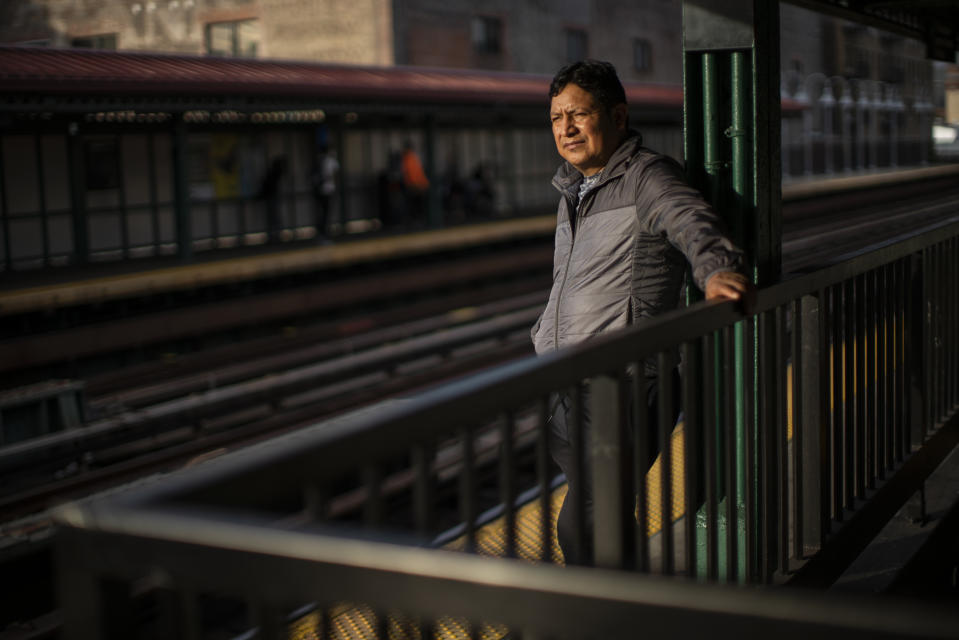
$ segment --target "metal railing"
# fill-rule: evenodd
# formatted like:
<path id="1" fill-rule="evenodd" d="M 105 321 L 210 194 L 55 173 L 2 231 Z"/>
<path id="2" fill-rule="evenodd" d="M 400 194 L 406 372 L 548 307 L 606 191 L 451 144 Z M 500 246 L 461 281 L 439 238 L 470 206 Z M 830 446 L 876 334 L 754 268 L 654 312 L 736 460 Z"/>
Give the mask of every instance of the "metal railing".
<path id="1" fill-rule="evenodd" d="M 826 587 L 959 442 L 959 295 L 959 221 L 762 290 L 748 317 L 733 303 L 702 303 L 568 349 L 520 361 L 424 393 L 311 427 L 118 494 L 64 507 L 58 514 L 59 591 L 67 638 L 127 636 L 145 626 L 163 637 L 203 637 L 229 629 L 266 638 L 287 636 L 302 624 L 321 637 L 445 637 L 451 628 L 474 637 L 634 637 L 637 632 L 689 635 L 706 625 L 724 637 L 773 633 L 785 637 L 949 637 L 957 627 L 957 612 L 932 606 L 918 614 L 911 603 L 826 599 L 812 592 L 751 587 L 785 582 Z M 555 470 L 548 457 L 549 415 L 557 392 L 572 399 L 571 431 L 580 471 L 592 473 L 596 497 L 593 536 L 596 568 L 554 567 Z M 680 396 L 683 417 L 675 426 L 663 408 L 657 425 L 647 425 L 645 411 L 629 411 L 646 393 L 632 373 L 653 357 L 665 382 L 674 350 L 682 354 L 681 388 L 663 384 L 660 397 Z M 530 549 L 516 510 L 495 507 L 520 503 L 523 495 L 539 507 Z M 645 437 L 647 428 L 658 428 L 659 459 L 648 469 Z M 588 539 L 584 505 L 573 505 L 578 540 Z M 488 521 L 498 514 L 499 549 L 490 551 Z M 451 548 L 507 557 L 497 560 L 449 552 Z M 585 410 L 591 413 L 592 429 L 578 429 Z"/>

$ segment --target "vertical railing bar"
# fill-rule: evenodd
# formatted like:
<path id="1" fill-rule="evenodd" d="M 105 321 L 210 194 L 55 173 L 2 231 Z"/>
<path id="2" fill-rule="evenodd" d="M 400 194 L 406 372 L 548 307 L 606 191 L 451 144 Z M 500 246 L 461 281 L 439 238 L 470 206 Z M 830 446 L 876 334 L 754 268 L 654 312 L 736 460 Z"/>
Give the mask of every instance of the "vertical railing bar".
<path id="1" fill-rule="evenodd" d="M 623 514 L 621 544 L 622 569 L 630 570 L 635 569 L 639 550 L 635 515 L 636 505 L 636 485 L 635 470 L 643 466 L 640 461 L 633 459 L 635 449 L 633 443 L 637 438 L 631 422 L 631 414 L 639 413 L 639 406 L 632 399 L 632 379 L 638 377 L 642 368 L 637 368 L 636 376 L 621 372 L 617 377 L 617 393 L 620 405 L 619 418 L 617 426 L 619 435 L 619 483 L 621 495 L 620 506 Z"/>
<path id="2" fill-rule="evenodd" d="M 947 409 L 946 401 L 947 397 L 947 361 L 948 340 L 946 339 L 947 327 L 946 323 L 948 319 L 947 314 L 946 291 L 945 284 L 947 280 L 946 265 L 946 245 L 948 241 L 944 240 L 937 245 L 937 261 L 938 265 L 937 284 L 938 289 L 937 302 L 938 311 L 937 315 L 938 323 L 937 338 L 941 347 L 936 349 L 937 357 L 938 403 L 936 423 L 945 418 Z"/>
<path id="3" fill-rule="evenodd" d="M 563 410 L 558 401 L 555 402 L 555 409 L 551 404 L 548 396 L 539 399 L 537 416 L 538 420 L 537 430 L 536 451 L 537 460 L 536 464 L 537 480 L 541 516 L 540 527 L 541 561 L 553 563 L 558 559 L 554 557 L 553 546 L 553 538 L 552 495 L 551 488 L 549 442 L 550 432 L 550 423 L 553 417 L 550 413 L 551 409 L 558 411 Z"/>
<path id="4" fill-rule="evenodd" d="M 414 484 L 414 514 L 418 534 L 425 537 L 430 534 L 433 524 L 432 520 L 433 482 L 432 468 L 433 452 L 432 446 L 422 443 L 416 443 L 412 449 L 412 462 L 415 475 Z"/>
<path id="5" fill-rule="evenodd" d="M 866 322 L 867 349 L 865 353 L 866 407 L 866 459 L 867 463 L 866 484 L 867 489 L 874 489 L 877 476 L 877 422 L 878 416 L 875 403 L 877 395 L 878 375 L 876 352 L 879 338 L 875 311 L 878 300 L 878 293 L 876 289 L 876 270 L 872 269 L 865 274 L 865 292 L 864 299 Z"/>
<path id="6" fill-rule="evenodd" d="M 764 583 L 768 583 L 772 577 L 773 569 L 777 561 L 777 528 L 779 491 L 775 485 L 778 476 L 775 472 L 777 423 L 778 375 L 779 344 L 777 332 L 779 306 L 774 310 L 763 312 L 760 317 L 760 339 L 761 387 L 762 399 L 760 428 L 758 432 L 758 461 L 761 481 L 759 490 L 760 498 L 761 554 L 760 575 Z"/>
<path id="7" fill-rule="evenodd" d="M 367 495 L 364 507 L 364 523 L 367 527 L 376 528 L 382 525 L 384 515 L 383 512 L 382 487 L 383 479 L 383 473 L 381 468 L 377 462 L 370 462 L 364 466 L 363 473 L 363 483 L 367 491 Z"/>
<path id="8" fill-rule="evenodd" d="M 701 406 L 698 401 L 699 355 L 694 343 L 687 342 L 682 345 L 683 376 L 682 381 L 682 401 L 684 430 L 684 458 L 683 465 L 684 471 L 685 555 L 686 575 L 696 576 L 697 560 L 697 545 L 696 541 L 697 523 L 697 511 L 700 497 L 699 482 L 699 470 L 702 463 L 699 455 L 700 449 L 700 435 L 702 428 L 700 413 Z"/>
<path id="9" fill-rule="evenodd" d="M 843 338 L 842 283 L 830 287 L 830 308 L 832 343 L 831 348 L 831 375 L 832 381 L 831 414 L 832 418 L 831 459 L 831 479 L 833 494 L 831 499 L 833 519 L 841 522 L 843 518 L 843 450 L 842 445 L 844 409 L 843 396 L 844 349 Z"/>
<path id="10" fill-rule="evenodd" d="M 911 258 L 903 258 L 898 263 L 898 273 L 897 296 L 898 304 L 896 334 L 897 346 L 897 359 L 900 365 L 900 372 L 897 382 L 898 387 L 896 396 L 900 401 L 898 421 L 898 433 L 896 457 L 896 462 L 901 462 L 907 454 L 910 440 L 912 405 L 911 377 L 912 359 L 907 352 L 907 333 L 912 331 L 912 323 L 911 312 L 912 307 Z M 910 317 L 909 323 L 905 320 Z"/>
<path id="11" fill-rule="evenodd" d="M 927 398 L 927 409 L 923 424 L 921 445 L 930 433 L 938 418 L 937 395 L 937 370 L 938 350 L 936 346 L 938 322 L 938 309 L 936 292 L 938 286 L 937 259 L 937 247 L 933 245 L 926 248 L 928 259 L 928 269 L 929 277 L 924 277 L 927 294 L 925 298 L 928 323 L 928 332 L 925 338 L 925 342 L 928 355 L 924 387 Z"/>
<path id="12" fill-rule="evenodd" d="M 887 369 L 887 374 L 885 382 L 885 395 L 884 412 L 886 417 L 885 424 L 885 448 L 884 467 L 887 473 L 891 470 L 895 459 L 895 438 L 898 408 L 900 401 L 896 391 L 896 380 L 898 373 L 901 369 L 901 364 L 896 357 L 896 310 L 899 299 L 897 291 L 896 262 L 885 265 L 885 310 L 884 314 L 885 336 L 885 361 Z"/>
<path id="13" fill-rule="evenodd" d="M 885 264 L 877 271 L 876 284 L 878 299 L 876 318 L 878 342 L 877 347 L 877 362 L 876 366 L 878 372 L 876 414 L 878 430 L 877 443 L 877 473 L 878 479 L 884 479 L 889 466 L 888 462 L 889 440 L 889 422 L 891 414 L 889 387 L 889 382 L 891 374 L 891 363 L 889 357 L 888 290 L 891 285 L 889 278 L 889 265 Z"/>
<path id="14" fill-rule="evenodd" d="M 595 566 L 620 569 L 634 566 L 635 519 L 634 514 L 632 447 L 629 443 L 627 422 L 628 418 L 627 385 L 621 374 L 596 375 L 590 379 L 589 406 L 591 440 L 589 444 L 593 502 L 592 534 Z"/>
<path id="15" fill-rule="evenodd" d="M 950 395 L 948 405 L 950 410 L 954 410 L 959 400 L 959 296 L 952 295 L 948 297 L 951 303 L 951 317 L 948 326 L 952 328 L 951 346 L 950 385 L 949 383 Z M 952 237 L 951 242 L 950 256 L 951 264 L 947 271 L 947 288 L 951 291 L 959 290 L 956 274 L 959 268 L 959 237 Z"/>
<path id="16" fill-rule="evenodd" d="M 191 587 L 181 587 L 177 593 L 178 603 L 180 610 L 179 615 L 182 629 L 185 633 L 184 640 L 198 640 L 203 637 L 202 623 L 197 591 Z"/>
<path id="17" fill-rule="evenodd" d="M 500 480 L 501 498 L 504 511 L 504 523 L 506 536 L 505 557 L 512 558 L 516 556 L 516 467 L 514 446 L 515 418 L 513 412 L 507 412 L 501 422 Z"/>
<path id="18" fill-rule="evenodd" d="M 744 518 L 747 525 L 745 529 L 745 574 L 748 581 L 754 582 L 759 574 L 757 562 L 760 551 L 760 537 L 756 535 L 757 515 L 762 512 L 756 503 L 759 498 L 757 490 L 758 485 L 756 458 L 756 439 L 760 426 L 759 413 L 756 408 L 757 375 L 765 375 L 765 371 L 757 374 L 758 340 L 758 326 L 759 318 L 753 316 L 742 323 L 744 337 L 743 342 L 745 349 L 742 359 L 744 363 L 742 370 L 743 377 L 742 386 L 744 397 L 744 447 L 745 465 Z"/>
<path id="19" fill-rule="evenodd" d="M 952 382 L 951 387 L 952 391 L 951 404 L 952 409 L 956 409 L 959 404 L 959 296 L 951 296 L 952 304 L 952 321 L 950 325 L 953 329 L 952 342 Z M 952 266 L 949 270 L 949 278 L 951 283 L 950 290 L 954 291 L 959 290 L 959 279 L 957 275 L 959 271 L 959 237 L 954 237 L 952 251 Z"/>
<path id="20" fill-rule="evenodd" d="M 923 397 L 923 413 L 919 428 L 919 438 L 915 445 L 921 445 L 924 440 L 933 421 L 933 392 L 932 373 L 934 329 L 933 324 L 933 307 L 931 298 L 935 275 L 932 266 L 932 250 L 929 246 L 922 250 L 922 283 L 923 295 L 921 300 L 922 306 L 922 315 L 924 328 L 923 335 L 923 377 L 920 385 Z"/>
<path id="21" fill-rule="evenodd" d="M 866 325 L 865 278 L 861 273 L 853 279 L 855 306 L 855 331 L 854 350 L 855 354 L 854 365 L 855 395 L 853 431 L 854 453 L 854 498 L 865 498 L 865 493 L 867 468 L 866 461 L 866 435 L 868 428 L 866 410 L 866 356 L 868 341 Z"/>
<path id="22" fill-rule="evenodd" d="M 285 636 L 283 626 L 281 623 L 282 617 L 278 610 L 273 606 L 256 600 L 251 600 L 248 605 L 251 613 L 251 622 L 253 626 L 257 627 L 259 631 L 256 637 L 260 640 L 282 640 Z"/>
<path id="23" fill-rule="evenodd" d="M 950 238 L 943 241 L 942 272 L 942 281 L 941 285 L 943 306 L 943 396 L 942 401 L 943 417 L 947 416 L 952 408 L 952 397 L 954 388 L 952 374 L 952 354 L 953 342 L 951 336 L 955 322 L 952 312 L 954 295 L 949 296 L 949 286 L 954 265 L 952 259 L 953 252 L 952 247 L 954 238 Z"/>
<path id="24" fill-rule="evenodd" d="M 902 352 L 903 338 L 903 310 L 905 306 L 905 294 L 903 290 L 903 266 L 906 259 L 900 259 L 892 264 L 891 274 L 892 280 L 892 293 L 890 297 L 891 349 L 894 376 L 892 382 L 893 419 L 892 430 L 892 440 L 890 453 L 891 467 L 902 459 L 902 439 L 904 408 L 907 402 L 904 384 L 906 367 Z"/>
<path id="25" fill-rule="evenodd" d="M 954 410 L 959 402 L 959 296 L 953 295 L 947 297 L 951 303 L 951 316 L 948 326 L 952 329 L 951 346 L 950 385 L 949 383 L 950 395 L 948 405 L 950 410 Z M 947 290 L 952 291 L 959 290 L 959 283 L 956 275 L 959 270 L 959 237 L 952 237 L 951 242 L 952 246 L 950 251 L 951 265 L 947 270 Z"/>
<path id="26" fill-rule="evenodd" d="M 706 542 L 707 580 L 718 581 L 718 484 L 719 480 L 717 467 L 718 457 L 717 438 L 721 423 L 718 419 L 716 401 L 716 385 L 715 368 L 717 363 L 715 345 L 715 332 L 702 337 L 703 365 L 703 419 L 704 466 L 706 502 Z"/>
<path id="27" fill-rule="evenodd" d="M 419 635 L 419 640 L 434 640 L 436 637 L 436 626 L 433 621 L 421 619 L 418 623 L 417 628 Z"/>
<path id="28" fill-rule="evenodd" d="M 777 527 L 779 533 L 778 550 L 779 554 L 778 565 L 781 574 L 787 574 L 789 566 L 789 508 L 788 439 L 787 426 L 788 420 L 786 396 L 786 338 L 787 332 L 785 307 L 776 306 L 776 357 L 775 366 L 777 401 L 775 419 L 771 435 L 775 437 L 774 443 L 778 468 L 779 502 Z"/>
<path id="29" fill-rule="evenodd" d="M 734 363 L 733 332 L 731 327 L 724 327 L 722 331 L 722 357 L 725 373 L 723 403 L 726 447 L 725 445 L 726 461 L 725 467 L 726 475 L 726 510 L 727 582 L 736 582 L 738 570 L 738 560 L 737 549 L 738 545 L 737 484 L 737 450 L 735 408 L 735 394 L 734 385 L 730 383 L 734 378 Z"/>
<path id="30" fill-rule="evenodd" d="M 855 476 L 856 472 L 855 459 L 855 432 L 856 416 L 855 409 L 856 399 L 855 376 L 856 332 L 855 327 L 857 310 L 854 287 L 854 278 L 844 282 L 843 308 L 845 321 L 844 344 L 844 369 L 843 396 L 844 414 L 843 437 L 843 477 L 844 493 L 843 508 L 853 508 L 856 487 Z"/>
<path id="31" fill-rule="evenodd" d="M 585 558 L 587 550 L 587 534 L 586 493 L 583 484 L 586 477 L 585 448 L 584 420 L 583 411 L 582 385 L 578 384 L 573 389 L 569 397 L 571 419 L 568 426 L 572 451 L 572 473 L 578 480 L 581 489 L 576 493 L 571 505 L 574 524 L 574 555 L 578 558 Z M 591 561 L 590 557 L 587 562 Z"/>
<path id="32" fill-rule="evenodd" d="M 659 387 L 657 392 L 658 406 L 658 426 L 659 434 L 661 498 L 660 511 L 662 550 L 662 571 L 664 575 L 672 575 L 674 571 L 674 544 L 672 526 L 672 433 L 674 424 L 673 415 L 673 397 L 672 370 L 667 353 L 661 352 L 657 356 L 658 383 Z"/>
<path id="33" fill-rule="evenodd" d="M 829 532 L 832 513 L 831 504 L 835 482 L 831 472 L 832 467 L 830 453 L 832 444 L 831 435 L 831 423 L 834 417 L 830 404 L 832 391 L 831 351 L 832 347 L 831 328 L 831 319 L 833 312 L 830 306 L 829 290 L 824 288 L 819 291 L 817 315 L 819 356 L 816 365 L 820 374 L 818 378 L 819 384 L 816 392 L 820 394 L 819 414 L 813 417 L 818 424 L 818 456 L 816 460 L 819 476 L 818 538 L 816 542 L 821 549 Z M 803 552 L 805 556 L 805 546 Z"/>
<path id="34" fill-rule="evenodd" d="M 644 366 L 642 362 L 635 365 L 637 373 L 631 379 L 634 410 L 631 417 L 633 421 L 633 460 L 633 484 L 636 497 L 636 526 L 635 533 L 636 559 L 636 570 L 643 572 L 650 572 L 650 555 L 648 529 L 647 473 L 650 466 L 650 458 L 655 455 L 649 448 L 650 431 L 653 427 L 649 422 L 647 390 L 644 373 Z"/>
<path id="35" fill-rule="evenodd" d="M 771 380 L 774 367 L 769 356 L 775 352 L 775 338 L 770 331 L 769 312 L 763 312 L 756 318 L 758 335 L 758 350 L 757 357 L 759 369 L 757 382 L 759 386 L 759 417 L 754 436 L 756 440 L 753 450 L 747 449 L 747 466 L 755 466 L 758 482 L 754 490 L 752 485 L 747 485 L 747 493 L 757 493 L 756 520 L 755 526 L 750 523 L 746 528 L 758 527 L 758 562 L 755 571 L 755 578 L 765 582 L 768 574 L 770 545 L 769 532 L 769 524 L 774 512 L 769 511 L 769 487 L 767 482 L 769 473 L 769 462 L 766 449 L 769 432 L 770 405 L 775 388 L 775 381 Z"/>
<path id="36" fill-rule="evenodd" d="M 930 340 L 931 361 L 930 374 L 932 394 L 932 412 L 926 428 L 931 429 L 937 425 L 942 414 L 942 405 L 941 401 L 943 388 L 941 335 L 942 327 L 941 309 L 943 273 L 941 267 L 941 242 L 930 246 L 933 278 L 930 302 L 932 307 L 931 320 L 933 325 Z"/>
<path id="37" fill-rule="evenodd" d="M 313 481 L 306 483 L 303 487 L 303 514 L 310 522 L 315 523 L 323 522 L 327 519 L 328 515 L 327 511 L 329 498 L 323 484 L 317 481 Z"/>
<path id="38" fill-rule="evenodd" d="M 333 633 L 333 625 L 329 605 L 323 605 L 319 607 L 319 622 L 320 640 L 331 640 Z"/>
<path id="39" fill-rule="evenodd" d="M 926 333 L 924 340 L 926 357 L 923 389 L 926 397 L 926 405 L 925 418 L 922 425 L 920 444 L 924 441 L 931 427 L 936 421 L 936 378 L 935 373 L 936 351 L 934 347 L 936 336 L 936 283 L 935 246 L 925 247 L 926 262 L 924 266 L 924 272 L 925 294 L 923 298 L 926 323 Z"/>
<path id="40" fill-rule="evenodd" d="M 944 351 L 943 355 L 944 363 L 944 394 L 943 403 L 945 416 L 954 408 L 955 379 L 953 373 L 954 351 L 955 343 L 953 336 L 956 320 L 954 313 L 955 295 L 949 295 L 948 291 L 956 291 L 955 287 L 950 288 L 951 283 L 956 266 L 954 259 L 955 249 L 954 250 L 955 238 L 951 238 L 945 241 L 943 268 L 943 281 L 942 285 L 944 294 L 943 300 L 944 304 Z"/>
<path id="41" fill-rule="evenodd" d="M 798 560 L 804 556 L 804 507 L 803 482 L 804 476 L 803 457 L 804 445 L 803 432 L 807 424 L 814 424 L 813 416 L 804 416 L 802 410 L 803 392 L 812 393 L 812 389 L 804 390 L 802 385 L 804 360 L 802 350 L 802 339 L 804 328 L 801 297 L 792 302 L 791 366 L 792 376 L 791 382 L 792 458 L 791 478 L 792 482 L 792 534 L 793 538 L 792 557 Z"/>
<path id="42" fill-rule="evenodd" d="M 474 430 L 472 426 L 467 426 L 461 430 L 462 448 L 462 464 L 459 501 L 461 508 L 461 518 L 465 527 L 466 545 L 466 552 L 475 553 L 477 549 L 476 528 L 476 521 L 478 514 L 474 443 Z"/>
<path id="43" fill-rule="evenodd" d="M 389 640 L 390 636 L 389 631 L 389 618 L 387 613 L 381 610 L 377 610 L 373 614 L 376 620 L 376 640 Z"/>

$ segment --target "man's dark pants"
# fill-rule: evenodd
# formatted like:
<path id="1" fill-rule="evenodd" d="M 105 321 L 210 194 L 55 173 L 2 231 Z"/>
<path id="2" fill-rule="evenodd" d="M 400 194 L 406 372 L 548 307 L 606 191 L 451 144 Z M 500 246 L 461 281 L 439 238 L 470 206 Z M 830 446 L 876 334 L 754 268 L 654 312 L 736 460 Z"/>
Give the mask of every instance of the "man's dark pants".
<path id="1" fill-rule="evenodd" d="M 557 535 L 567 565 L 591 565 L 593 561 L 593 493 L 591 469 L 588 452 L 591 434 L 590 427 L 591 421 L 588 390 L 582 393 L 582 441 L 585 448 L 583 477 L 579 477 L 573 463 L 574 457 L 567 425 L 572 419 L 570 402 L 568 396 L 554 396 L 550 405 L 555 407 L 551 420 L 550 453 L 567 478 L 568 490 L 558 518 Z M 652 465 L 659 451 L 658 435 L 659 381 L 656 377 L 646 378 L 647 406 L 647 449 L 649 456 L 646 462 L 646 468 Z M 584 548 L 577 555 L 575 541 L 575 531 L 576 525 L 572 506 L 580 493 L 584 496 L 586 529 L 584 533 Z M 675 424 L 680 412 L 680 379 L 678 370 L 672 369 L 672 413 L 671 424 Z M 630 402 L 630 411 L 634 410 L 634 403 Z"/>

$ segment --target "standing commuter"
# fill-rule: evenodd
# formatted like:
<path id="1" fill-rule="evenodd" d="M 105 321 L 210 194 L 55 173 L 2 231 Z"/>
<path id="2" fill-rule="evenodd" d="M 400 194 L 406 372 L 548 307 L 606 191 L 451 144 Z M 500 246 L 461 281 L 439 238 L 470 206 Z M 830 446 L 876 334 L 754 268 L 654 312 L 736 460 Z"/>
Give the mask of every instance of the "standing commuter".
<path id="1" fill-rule="evenodd" d="M 564 161 L 551 182 L 560 193 L 555 237 L 554 278 L 547 305 L 531 333 L 537 353 L 545 353 L 636 322 L 677 307 L 688 260 L 694 281 L 709 299 L 745 299 L 753 290 L 747 278 L 741 274 L 742 252 L 729 240 L 719 217 L 697 192 L 685 183 L 681 167 L 672 159 L 642 146 L 642 136 L 629 128 L 625 92 L 613 66 L 605 61 L 585 60 L 563 67 L 553 79 L 549 90 L 552 133 L 559 154 Z M 552 402 L 550 452 L 568 479 L 568 493 L 559 515 L 558 536 L 567 564 L 591 564 L 593 493 L 588 466 L 582 478 L 576 477 L 567 427 L 571 405 L 567 396 L 556 396 Z M 575 524 L 570 506 L 580 492 L 584 494 L 587 520 L 586 547 L 578 556 L 573 546 Z M 648 361 L 636 375 L 644 376 L 652 425 L 656 424 L 659 382 L 655 364 Z M 648 465 L 656 455 L 656 430 L 650 429 Z M 583 413 L 583 443 L 589 443 L 589 414 Z M 678 401 L 671 406 L 674 417 L 678 417 Z M 679 374 L 673 370 L 674 384 Z"/>
<path id="2" fill-rule="evenodd" d="M 406 195 L 408 217 L 415 224 L 425 222 L 426 214 L 425 207 L 430 184 L 420 160 L 413 147 L 412 141 L 407 141 L 401 159 L 401 166 L 404 190 Z"/>
<path id="3" fill-rule="evenodd" d="M 318 242 L 323 243 L 327 242 L 327 228 L 332 202 L 336 189 L 336 180 L 340 167 L 337 160 L 325 145 L 320 148 L 312 180 L 315 203 L 315 218 L 316 238 Z"/>
<path id="4" fill-rule="evenodd" d="M 271 162 L 262 180 L 259 196 L 265 203 L 267 231 L 270 242 L 274 242 L 280 240 L 281 218 L 281 188 L 283 177 L 286 171 L 287 163 L 285 156 L 277 156 Z"/>

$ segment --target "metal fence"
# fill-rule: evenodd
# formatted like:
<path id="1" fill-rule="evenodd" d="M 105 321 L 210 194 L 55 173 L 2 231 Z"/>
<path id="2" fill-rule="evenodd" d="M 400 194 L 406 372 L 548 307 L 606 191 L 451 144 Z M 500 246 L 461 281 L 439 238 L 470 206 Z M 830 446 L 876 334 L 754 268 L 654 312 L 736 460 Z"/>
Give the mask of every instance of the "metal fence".
<path id="1" fill-rule="evenodd" d="M 750 316 L 731 303 L 702 303 L 565 350 L 511 364 L 398 401 L 299 431 L 113 495 L 62 507 L 57 545 L 60 602 L 67 638 L 154 637 L 405 637 L 614 638 L 643 634 L 691 636 L 707 627 L 719 636 L 952 637 L 959 621 L 954 609 L 841 599 L 769 586 L 783 582 L 827 586 L 956 445 L 959 348 L 959 221 L 762 290 Z M 594 568 L 552 566 L 562 560 L 553 542 L 558 490 L 548 453 L 549 417 L 557 392 L 571 399 L 575 464 L 595 482 Z M 662 397 L 680 396 L 681 420 L 674 425 L 664 407 L 655 426 L 647 424 L 645 411 L 630 411 L 646 393 L 633 374 L 653 357 L 664 381 L 674 352 L 682 354 L 681 385 L 661 387 Z M 584 504 L 573 505 L 579 544 L 589 539 Z M 648 459 L 647 429 L 658 429 L 659 457 L 650 469 Z M 527 520 L 522 509 L 502 508 L 528 502 L 538 515 Z M 581 429 L 587 411 L 593 427 Z"/>

